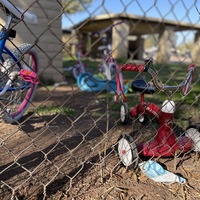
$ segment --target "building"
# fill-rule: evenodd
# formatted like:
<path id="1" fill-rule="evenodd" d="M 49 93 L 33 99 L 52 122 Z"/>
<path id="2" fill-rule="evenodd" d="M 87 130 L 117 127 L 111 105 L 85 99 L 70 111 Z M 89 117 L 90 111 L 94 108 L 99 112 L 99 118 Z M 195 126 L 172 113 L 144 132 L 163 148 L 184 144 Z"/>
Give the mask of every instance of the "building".
<path id="1" fill-rule="evenodd" d="M 110 30 L 110 38 L 112 46 L 113 54 L 112 54 L 114 58 L 127 58 L 132 52 L 135 59 L 142 59 L 143 54 L 144 50 L 144 40 L 142 36 L 150 34 L 159 34 L 159 41 L 157 46 L 158 50 L 157 52 L 156 59 L 158 63 L 165 63 L 169 61 L 171 53 L 171 49 L 173 49 L 173 41 L 172 37 L 174 32 L 179 32 L 189 30 L 196 31 L 195 42 L 194 47 L 192 51 L 193 61 L 199 61 L 200 49 L 198 44 L 196 43 L 200 44 L 200 35 L 199 33 L 200 29 L 200 25 L 196 25 L 194 24 L 174 21 L 143 16 L 140 16 L 123 13 L 124 14 L 105 14 L 101 15 L 91 18 L 86 19 L 73 27 L 74 30 L 79 33 L 79 40 L 87 35 L 87 37 L 90 37 L 90 40 L 99 45 L 93 37 L 93 33 L 100 31 L 102 34 L 102 30 L 109 30 L 108 27 L 113 27 L 111 32 Z M 96 56 L 95 45 L 93 45 L 93 50 Z"/>

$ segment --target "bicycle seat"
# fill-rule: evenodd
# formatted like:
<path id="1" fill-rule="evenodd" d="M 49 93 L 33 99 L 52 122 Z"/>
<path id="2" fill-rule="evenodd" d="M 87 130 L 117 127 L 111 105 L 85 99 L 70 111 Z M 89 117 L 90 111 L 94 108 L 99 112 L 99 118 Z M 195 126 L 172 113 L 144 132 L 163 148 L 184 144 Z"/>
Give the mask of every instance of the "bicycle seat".
<path id="1" fill-rule="evenodd" d="M 136 80 L 132 82 L 131 86 L 134 91 L 136 91 L 147 94 L 153 94 L 155 91 L 153 87 L 150 83 L 147 83 L 143 80 Z"/>
<path id="2" fill-rule="evenodd" d="M 12 14 L 15 19 L 18 20 L 23 19 L 25 22 L 35 24 L 37 23 L 37 17 L 36 15 L 29 12 L 27 12 L 27 11 L 17 7 L 12 4 L 7 0 L 0 0 L 0 4 L 1 4 L 7 9 L 3 9 L 4 12 L 8 15 Z"/>

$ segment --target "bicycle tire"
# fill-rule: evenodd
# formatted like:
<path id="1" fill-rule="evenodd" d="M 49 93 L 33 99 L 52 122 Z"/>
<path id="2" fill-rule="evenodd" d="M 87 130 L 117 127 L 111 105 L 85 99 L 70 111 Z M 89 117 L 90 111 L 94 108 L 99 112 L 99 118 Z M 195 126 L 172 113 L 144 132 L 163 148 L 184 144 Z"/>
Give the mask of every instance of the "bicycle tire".
<path id="1" fill-rule="evenodd" d="M 34 97 L 37 86 L 38 85 L 34 83 L 26 84 L 28 83 L 23 80 L 18 79 L 20 78 L 15 78 L 17 79 L 13 81 L 12 86 L 17 85 L 18 87 L 21 86 L 21 88 L 16 90 L 10 91 L 12 92 L 8 91 L 3 95 L 3 103 L 4 107 L 3 114 L 3 118 L 6 122 L 13 123 L 19 120 L 24 114 L 30 105 Z M 23 43 L 25 44 L 22 44 L 17 48 L 12 51 L 13 54 L 21 64 L 22 68 L 23 69 L 33 71 L 37 74 L 38 74 L 38 62 L 37 53 L 36 49 L 33 48 L 33 45 L 27 43 Z M 16 67 L 16 62 L 10 57 L 8 57 L 6 61 L 3 63 L 12 62 L 12 66 L 14 63 L 14 67 Z M 31 63 L 26 62 L 29 60 L 27 60 L 28 58 Z M 22 87 L 25 86 L 24 88 Z"/>

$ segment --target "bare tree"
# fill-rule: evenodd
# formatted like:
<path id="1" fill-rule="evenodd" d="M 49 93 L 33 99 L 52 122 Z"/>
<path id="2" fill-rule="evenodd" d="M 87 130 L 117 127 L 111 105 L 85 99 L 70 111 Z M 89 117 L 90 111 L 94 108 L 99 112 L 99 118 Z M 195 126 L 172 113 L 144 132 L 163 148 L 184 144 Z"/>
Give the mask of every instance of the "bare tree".
<path id="1" fill-rule="evenodd" d="M 78 11 L 82 11 L 86 9 L 90 4 L 93 1 L 91 0 L 62 0 L 63 8 L 64 12 L 69 13 L 74 13 Z"/>

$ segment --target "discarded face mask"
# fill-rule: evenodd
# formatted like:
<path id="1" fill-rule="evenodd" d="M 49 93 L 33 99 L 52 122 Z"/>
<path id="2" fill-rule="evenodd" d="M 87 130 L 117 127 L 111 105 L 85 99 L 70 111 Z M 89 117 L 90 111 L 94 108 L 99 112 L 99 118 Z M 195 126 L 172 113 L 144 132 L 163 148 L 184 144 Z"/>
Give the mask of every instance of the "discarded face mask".
<path id="1" fill-rule="evenodd" d="M 175 174 L 166 170 L 159 164 L 151 160 L 148 160 L 150 161 L 140 163 L 139 166 L 142 172 L 148 177 L 153 180 L 157 182 L 161 182 L 167 184 L 171 184 L 177 182 L 182 184 L 186 183 L 186 179 Z"/>

